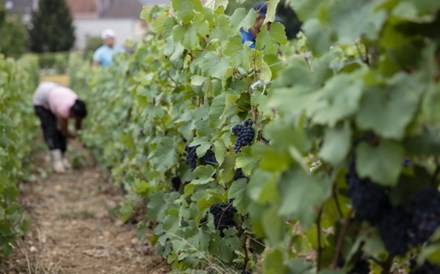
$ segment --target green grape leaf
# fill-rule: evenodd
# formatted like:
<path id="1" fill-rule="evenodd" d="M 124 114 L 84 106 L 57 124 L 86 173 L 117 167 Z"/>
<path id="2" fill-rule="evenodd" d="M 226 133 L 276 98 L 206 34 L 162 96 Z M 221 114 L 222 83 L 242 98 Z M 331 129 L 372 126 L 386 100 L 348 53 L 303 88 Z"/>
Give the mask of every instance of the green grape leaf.
<path id="1" fill-rule="evenodd" d="M 326 181 L 323 179 L 307 174 L 301 169 L 297 167 L 297 168 L 287 171 L 282 177 L 280 181 L 280 192 L 282 196 L 281 198 L 282 204 L 279 213 L 286 216 L 298 218 L 303 226 L 306 227 L 312 225 L 317 215 L 317 209 L 321 204 L 331 193 L 331 183 Z"/>
<path id="2" fill-rule="evenodd" d="M 225 94 L 222 94 L 214 98 L 211 104 L 209 113 L 208 118 L 209 126 L 212 127 L 216 128 L 220 127 L 223 122 L 222 115 L 224 111 L 225 107 Z"/>
<path id="3" fill-rule="evenodd" d="M 254 169 L 256 165 L 256 161 L 257 161 L 250 152 L 249 147 L 246 147 L 242 148 L 239 154 L 236 159 L 236 168 L 242 168 L 244 174 L 247 175 L 251 174 L 251 173 Z"/>
<path id="4" fill-rule="evenodd" d="M 173 32 L 173 37 L 175 42 L 179 42 L 183 45 L 185 49 L 193 50 L 199 48 L 200 48 L 200 42 L 201 38 L 209 33 L 209 29 L 208 24 L 200 19 L 195 19 L 194 24 L 182 25 L 178 25 L 174 27 Z"/>
<path id="5" fill-rule="evenodd" d="M 236 235 L 236 230 L 231 228 L 223 230 L 225 236 L 221 238 L 219 233 L 211 234 L 211 239 L 209 249 L 211 254 L 212 254 L 219 258 L 225 262 L 231 262 L 234 256 L 234 252 L 237 250 L 240 250 L 240 243 L 239 239 Z"/>
<path id="6" fill-rule="evenodd" d="M 227 0 L 207 0 L 204 6 L 215 10 L 216 9 L 220 7 L 223 7 L 225 9 L 227 8 L 229 1 Z"/>
<path id="7" fill-rule="evenodd" d="M 245 61 L 246 56 L 248 56 L 244 50 L 243 51 L 243 47 L 240 36 L 237 35 L 227 40 L 223 51 L 224 55 L 229 57 L 229 62 L 231 66 L 237 67 L 241 65 L 246 65 L 244 61 Z"/>
<path id="8" fill-rule="evenodd" d="M 324 143 L 319 153 L 319 157 L 328 162 L 334 166 L 338 165 L 344 160 L 348 153 L 350 149 L 351 143 L 351 129 L 349 123 L 344 123 L 343 128 L 327 128 L 325 134 L 324 139 Z"/>
<path id="9" fill-rule="evenodd" d="M 190 22 L 193 18 L 195 14 L 195 12 L 200 12 L 204 9 L 200 0 L 172 0 L 172 4 L 173 10 L 177 13 L 177 17 L 182 20 L 183 23 L 190 23 Z"/>
<path id="10" fill-rule="evenodd" d="M 280 23 L 276 22 L 272 23 L 269 30 L 263 26 L 258 34 L 256 40 L 256 48 L 262 50 L 267 54 L 276 54 L 281 46 L 279 45 L 284 45 L 287 41 L 286 32 L 285 34 L 284 26 Z"/>
<path id="11" fill-rule="evenodd" d="M 318 13 L 322 10 L 323 10 L 323 7 L 326 3 L 320 0 L 287 0 L 286 2 L 290 4 L 290 5 L 296 12 L 297 13 L 300 20 L 305 21 L 310 18 L 314 17 L 318 17 Z"/>
<path id="12" fill-rule="evenodd" d="M 165 37 L 168 37 L 172 35 L 173 29 L 177 22 L 176 21 L 173 17 L 170 17 L 167 13 L 163 12 L 158 15 L 151 23 L 151 29 L 156 33 Z"/>
<path id="13" fill-rule="evenodd" d="M 248 190 L 248 194 L 251 199 L 256 202 L 262 204 L 272 201 L 279 200 L 279 195 L 277 185 L 278 176 L 274 173 L 263 171 L 258 169 L 253 172 L 250 178 L 249 183 Z"/>
<path id="14" fill-rule="evenodd" d="M 440 85 L 438 82 L 437 84 L 433 85 L 435 84 L 430 85 L 424 97 L 423 96 L 422 107 L 421 105 L 422 109 L 424 115 L 425 115 L 429 122 L 436 123 L 440 120 L 440 110 L 438 107 L 438 102 L 440 102 Z"/>
<path id="15" fill-rule="evenodd" d="M 234 206 L 240 214 L 245 214 L 247 213 L 246 208 L 247 210 L 247 197 L 246 193 L 247 187 L 247 183 L 246 179 L 240 179 L 234 182 L 233 182 L 228 192 L 228 199 L 234 199 L 233 204 Z"/>
<path id="16" fill-rule="evenodd" d="M 213 52 L 209 52 L 204 55 L 203 59 L 203 63 L 201 67 L 205 73 L 214 78 L 220 79 L 221 80 L 225 80 L 231 76 L 232 74 L 232 68 L 227 60 L 220 58 L 220 57 L 217 53 Z"/>
<path id="17" fill-rule="evenodd" d="M 224 163 L 226 152 L 226 147 L 224 143 L 222 141 L 218 140 L 214 142 L 214 148 L 216 160 L 218 161 L 219 165 L 222 165 L 223 161 Z"/>
<path id="18" fill-rule="evenodd" d="M 411 136 L 407 136 L 403 141 L 406 150 L 412 154 L 419 155 L 440 155 L 440 141 L 438 138 L 438 132 L 431 129 L 426 129 L 423 133 Z"/>
<path id="19" fill-rule="evenodd" d="M 289 273 L 296 273 L 309 274 L 313 274 L 317 272 L 315 272 L 312 264 L 301 259 L 292 259 L 294 260 L 290 260 L 287 262 L 287 266 L 289 270 L 288 274 Z"/>
<path id="20" fill-rule="evenodd" d="M 280 0 L 269 0 L 267 10 L 266 16 L 264 22 L 265 24 L 269 22 L 274 22 L 275 20 L 276 9 Z"/>
<path id="21" fill-rule="evenodd" d="M 356 112 L 359 107 L 359 103 L 363 92 L 363 84 L 359 76 L 359 72 L 354 74 L 342 74 L 335 76 L 328 81 L 324 88 L 319 91 L 316 96 L 316 102 L 310 110 L 312 114 L 314 122 L 320 124 L 326 124 L 331 127 L 334 127 L 337 122 L 344 118 L 348 117 Z"/>
<path id="22" fill-rule="evenodd" d="M 310 43 L 311 50 L 317 54 L 322 54 L 328 51 L 331 45 L 330 34 L 328 30 L 324 28 L 319 20 L 315 19 L 311 19 L 306 21 L 303 26 L 303 29 Z"/>
<path id="23" fill-rule="evenodd" d="M 387 186 L 394 186 L 397 184 L 399 175 L 401 170 L 404 157 L 404 150 L 399 143 L 387 140 L 381 140 L 379 145 L 377 147 L 373 147 L 364 142 L 359 145 L 356 149 L 356 170 L 361 178 L 368 177 L 375 182 Z"/>
<path id="24" fill-rule="evenodd" d="M 438 1 L 422 0 L 419 1 L 415 0 L 404 0 L 400 1 L 399 5 L 394 9 L 395 13 L 394 14 L 402 15 L 402 13 L 406 12 L 404 18 L 414 21 L 426 21 L 427 19 L 431 19 L 434 15 L 434 11 L 440 9 L 440 4 Z M 411 12 L 408 15 L 408 9 Z M 417 17 L 414 15 L 418 15 Z"/>
<path id="25" fill-rule="evenodd" d="M 273 123 L 268 125 L 264 128 L 263 133 L 264 137 L 270 140 L 271 144 L 276 150 L 281 151 L 285 151 L 291 147 L 295 147 L 299 151 L 303 153 L 307 152 L 311 147 L 310 141 L 306 135 L 304 131 L 294 128 L 288 124 L 283 121 L 278 121 L 277 119 L 277 123 Z"/>
<path id="26" fill-rule="evenodd" d="M 176 145 L 174 138 L 164 136 L 160 140 L 155 151 L 149 157 L 153 165 L 155 165 L 158 171 L 165 171 L 176 164 L 177 162 L 175 149 Z"/>
<path id="27" fill-rule="evenodd" d="M 336 1 L 329 11 L 329 26 L 330 30 L 336 33 L 338 38 L 338 42 L 343 43 L 353 43 L 358 39 L 365 35 L 367 39 L 376 40 L 387 17 L 386 11 L 384 10 L 377 9 L 377 6 L 382 3 L 382 0 L 365 2 L 354 0 L 346 0 L 342 1 Z"/>
<path id="28" fill-rule="evenodd" d="M 245 30 L 249 29 L 255 24 L 257 16 L 257 13 L 252 8 L 246 15 L 246 13 L 245 9 L 241 8 L 237 8 L 234 12 L 230 18 L 230 24 L 235 27 L 235 31 L 238 33 L 241 28 Z"/>
<path id="29" fill-rule="evenodd" d="M 262 225 L 264 229 L 266 235 L 270 243 L 275 246 L 279 244 L 283 241 L 287 229 L 285 221 L 277 212 L 278 208 L 274 206 L 272 206 L 263 212 L 262 219 Z"/>
<path id="30" fill-rule="evenodd" d="M 204 166 L 199 166 L 194 170 L 193 174 L 196 179 L 191 181 L 191 184 L 197 185 L 201 185 L 206 184 L 213 181 L 212 175 L 213 176 L 215 172 L 215 170 L 212 166 L 208 165 Z"/>
<path id="31" fill-rule="evenodd" d="M 283 262 L 283 255 L 282 251 L 275 249 L 276 250 L 267 251 L 265 254 L 263 261 L 263 272 L 269 274 L 276 274 L 285 273 L 286 269 Z"/>
<path id="32" fill-rule="evenodd" d="M 412 120 L 418 108 L 422 92 L 425 90 L 426 86 L 418 75 L 407 75 L 402 73 L 395 76 L 389 81 L 390 85 L 387 87 L 374 87 L 365 92 L 359 111 L 356 117 L 356 122 L 359 128 L 367 130 L 374 130 L 382 136 L 388 138 L 400 139 L 404 136 L 406 127 Z"/>

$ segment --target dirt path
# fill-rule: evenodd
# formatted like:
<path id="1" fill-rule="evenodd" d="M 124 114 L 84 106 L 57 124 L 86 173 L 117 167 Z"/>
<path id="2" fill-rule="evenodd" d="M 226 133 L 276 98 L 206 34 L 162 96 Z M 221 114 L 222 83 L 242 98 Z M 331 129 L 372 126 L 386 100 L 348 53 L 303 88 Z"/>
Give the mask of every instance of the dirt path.
<path id="1" fill-rule="evenodd" d="M 20 241 L 19 246 L 0 268 L 0 273 L 82 273 L 167 273 L 167 267 L 161 258 L 154 254 L 151 247 L 147 244 L 142 244 L 137 241 L 135 227 L 131 225 L 123 225 L 120 221 L 111 219 L 108 210 L 122 201 L 121 193 L 104 179 L 104 175 L 94 163 L 91 157 L 77 142 L 70 147 L 70 157 L 77 165 L 83 163 L 83 167 L 75 169 L 67 174 L 60 175 L 47 173 L 49 166 L 47 151 L 43 148 L 33 156 L 33 161 L 37 168 L 32 181 L 21 185 L 22 202 L 32 218 L 32 226 L 26 238 Z"/>

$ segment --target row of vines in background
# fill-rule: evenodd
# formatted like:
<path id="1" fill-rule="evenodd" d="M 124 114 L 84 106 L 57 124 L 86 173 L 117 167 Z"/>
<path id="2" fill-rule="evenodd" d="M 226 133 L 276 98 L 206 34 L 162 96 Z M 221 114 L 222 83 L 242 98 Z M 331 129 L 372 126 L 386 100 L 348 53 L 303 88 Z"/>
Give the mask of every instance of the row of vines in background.
<path id="1" fill-rule="evenodd" d="M 439 134 L 439 54 L 440 4 L 435 1 L 387 0 L 359 1 L 289 1 L 303 23 L 304 33 L 292 44 L 287 43 L 282 24 L 275 23 L 259 32 L 255 50 L 242 43 L 239 30 L 251 27 L 256 17 L 255 12 L 238 9 L 230 16 L 223 15 L 227 1 L 210 1 L 210 7 L 203 7 L 198 0 L 173 0 L 170 7 L 144 8 L 141 17 L 149 22 L 154 33 L 146 37 L 132 55 L 120 54 L 114 66 L 108 69 L 93 69 L 76 57 L 70 60 L 71 84 L 88 102 L 90 114 L 82 137 L 103 165 L 111 171 L 112 179 L 127 191 L 127 201 L 118 209 L 125 221 L 137 219 L 140 238 L 146 237 L 148 228 L 155 231 L 150 239 L 174 269 L 200 269 L 212 273 L 317 273 L 390 273 L 394 271 L 417 273 L 438 273 L 440 260 L 437 229 L 440 223 L 438 182 L 440 145 Z M 277 1 L 269 1 L 268 19 L 273 18 Z"/>
<path id="2" fill-rule="evenodd" d="M 19 194 L 18 187 L 19 182 L 25 178 L 29 170 L 30 162 L 29 156 L 35 135 L 37 130 L 31 102 L 32 94 L 38 83 L 39 79 L 38 61 L 35 57 L 29 56 L 25 56 L 16 61 L 12 59 L 7 59 L 0 55 L 0 260 L 10 253 L 17 239 L 24 234 L 30 222 L 30 220 L 19 203 L 18 198 Z"/>

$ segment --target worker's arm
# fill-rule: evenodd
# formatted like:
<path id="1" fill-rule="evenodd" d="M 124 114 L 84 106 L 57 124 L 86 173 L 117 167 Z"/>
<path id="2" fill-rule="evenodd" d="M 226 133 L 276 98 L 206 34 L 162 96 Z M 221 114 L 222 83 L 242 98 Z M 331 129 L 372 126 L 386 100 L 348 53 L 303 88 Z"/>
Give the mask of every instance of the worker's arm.
<path id="1" fill-rule="evenodd" d="M 69 138 L 75 138 L 75 134 L 70 132 L 68 129 L 68 119 L 59 117 L 59 124 L 61 133 L 66 137 Z"/>
<path id="2" fill-rule="evenodd" d="M 75 123 L 75 127 L 76 131 L 82 130 L 81 129 L 82 125 L 82 119 L 80 118 L 76 118 Z"/>

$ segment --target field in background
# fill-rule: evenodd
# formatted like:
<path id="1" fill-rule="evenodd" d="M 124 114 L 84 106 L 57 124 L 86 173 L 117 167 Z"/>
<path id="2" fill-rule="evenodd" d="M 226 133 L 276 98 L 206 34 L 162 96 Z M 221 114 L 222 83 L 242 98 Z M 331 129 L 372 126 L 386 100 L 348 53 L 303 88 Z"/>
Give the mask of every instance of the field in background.
<path id="1" fill-rule="evenodd" d="M 51 75 L 41 76 L 40 82 L 41 81 L 49 81 L 57 83 L 64 86 L 69 86 L 69 76 L 64 74 L 60 75 Z"/>

